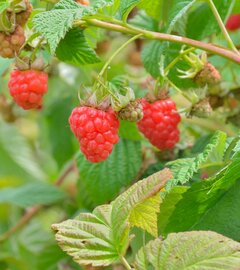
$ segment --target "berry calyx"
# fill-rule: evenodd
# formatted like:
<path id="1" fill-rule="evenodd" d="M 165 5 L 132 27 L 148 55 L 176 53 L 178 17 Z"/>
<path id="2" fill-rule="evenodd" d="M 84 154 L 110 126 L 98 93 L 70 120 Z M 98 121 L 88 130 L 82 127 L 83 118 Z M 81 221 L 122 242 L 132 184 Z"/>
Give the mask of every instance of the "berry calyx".
<path id="1" fill-rule="evenodd" d="M 231 31 L 235 31 L 239 29 L 240 29 L 240 14 L 233 14 L 235 15 L 231 15 L 228 19 L 226 25 L 227 30 Z"/>
<path id="2" fill-rule="evenodd" d="M 146 99 L 142 99 L 143 111 L 144 115 L 142 120 L 137 123 L 139 129 L 150 142 L 160 150 L 168 149 L 172 149 L 176 144 L 179 140 L 179 134 L 178 125 L 181 119 L 181 118 L 176 109 L 176 105 L 174 101 L 169 98 L 164 100 L 159 100 L 152 103 L 149 103 Z"/>
<path id="3" fill-rule="evenodd" d="M 113 146 L 117 143 L 119 139 L 118 136 L 119 122 L 114 112 L 111 108 L 106 111 L 101 110 L 96 108 L 85 106 L 74 108 L 69 118 L 70 127 L 75 136 L 78 140 L 80 144 L 80 149 L 85 156 L 90 162 L 95 163 L 100 162 L 106 160 L 113 150 Z"/>
<path id="4" fill-rule="evenodd" d="M 133 100 L 135 101 L 130 101 L 130 103 L 125 107 L 118 112 L 118 117 L 122 120 L 124 120 L 132 122 L 136 122 L 142 119 L 143 117 L 143 112 L 142 105 L 140 101 L 141 100 Z"/>
<path id="5" fill-rule="evenodd" d="M 0 56 L 4 57 L 5 58 L 11 58 L 15 57 L 15 55 L 19 53 L 20 48 L 21 48 L 25 41 L 24 31 L 22 27 L 19 25 L 18 25 L 13 33 L 9 34 L 4 32 L 0 32 Z"/>
<path id="6" fill-rule="evenodd" d="M 11 95 L 16 103 L 21 107 L 26 110 L 37 108 L 41 107 L 43 102 L 43 96 L 48 90 L 47 81 L 48 83 L 48 75 L 44 71 L 33 70 L 29 70 L 15 70 L 11 72 L 10 79 L 8 83 L 9 90 Z"/>

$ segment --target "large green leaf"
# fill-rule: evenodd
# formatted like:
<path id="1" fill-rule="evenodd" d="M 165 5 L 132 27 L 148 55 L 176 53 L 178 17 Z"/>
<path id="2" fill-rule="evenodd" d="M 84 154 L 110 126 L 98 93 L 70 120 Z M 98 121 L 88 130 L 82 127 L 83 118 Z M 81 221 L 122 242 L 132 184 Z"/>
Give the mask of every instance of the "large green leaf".
<path id="1" fill-rule="evenodd" d="M 112 212 L 112 221 L 114 236 L 117 243 L 125 233 L 126 227 L 131 226 L 136 226 L 140 227 L 154 235 L 158 234 L 156 226 L 157 222 L 157 217 L 156 213 L 159 211 L 160 197 L 159 192 L 172 177 L 170 170 L 166 169 L 156 173 L 143 180 L 138 182 L 132 186 L 126 191 L 117 198 L 112 204 L 113 209 Z"/>
<path id="2" fill-rule="evenodd" d="M 219 199 L 206 213 L 197 224 L 193 226 L 193 230 L 210 230 L 215 231 L 233 239 L 240 242 L 239 228 L 240 224 L 240 211 L 239 207 L 240 201 L 240 181 L 237 181 L 235 185 L 230 189 L 221 197 Z"/>
<path id="3" fill-rule="evenodd" d="M 189 181 L 198 170 L 202 164 L 206 163 L 208 160 L 212 162 L 214 162 L 221 161 L 224 154 L 226 138 L 226 134 L 220 131 L 217 131 L 210 141 L 206 146 L 205 149 L 194 158 L 190 158 L 180 159 L 170 162 L 166 165 L 170 167 L 174 174 L 174 180 L 170 183 L 175 185 L 179 183 L 183 184 Z"/>
<path id="4" fill-rule="evenodd" d="M 181 21 L 184 16 L 189 10 L 196 2 L 198 0 L 173 0 L 172 8 L 171 8 L 169 13 L 168 20 L 166 28 L 168 33 L 170 33 L 173 29 L 175 25 Z"/>
<path id="5" fill-rule="evenodd" d="M 160 74 L 160 61 L 162 54 L 163 56 L 164 49 L 163 42 L 157 41 L 152 41 L 145 45 L 145 46 L 141 54 L 142 59 L 145 69 L 154 77 L 158 77 Z"/>
<path id="6" fill-rule="evenodd" d="M 189 16 L 187 26 L 187 36 L 192 38 L 194 39 L 198 39 L 200 40 L 212 34 L 217 34 L 220 32 L 220 28 L 214 16 L 212 11 L 209 6 L 208 3 L 202 3 L 199 7 L 190 13 Z M 223 21 L 225 21 L 227 17 L 231 11 L 234 5 L 235 1 L 236 0 L 223 0 L 221 1 L 217 0 L 213 0 L 214 3 Z"/>
<path id="7" fill-rule="evenodd" d="M 222 270 L 233 270 L 238 269 L 240 262 L 240 243 L 234 241 L 217 233 L 209 231 L 194 231 L 167 235 L 167 240 L 156 239 L 151 241 L 137 253 L 135 265 L 137 270 L 157 269 L 166 270 L 194 270 L 198 269 L 205 270 L 213 270 L 217 269 Z"/>
<path id="8" fill-rule="evenodd" d="M 172 176 L 168 168 L 136 183 L 113 201 L 111 205 L 103 205 L 96 207 L 92 213 L 83 213 L 74 219 L 67 220 L 59 224 L 55 224 L 51 227 L 56 231 L 56 238 L 61 248 L 71 256 L 77 263 L 85 265 L 90 264 L 94 266 L 106 266 L 118 261 L 121 257 L 125 255 L 130 239 L 129 234 L 131 226 L 138 226 L 148 231 L 150 225 L 156 228 L 157 220 L 156 212 L 158 212 L 160 198 L 159 191 L 164 187 L 166 183 Z M 159 198 L 155 198 L 157 194 Z"/>
<path id="9" fill-rule="evenodd" d="M 208 180 L 202 181 L 194 184 L 183 193 L 179 195 L 174 188 L 172 193 L 170 192 L 165 198 L 164 202 L 161 204 L 159 218 L 159 229 L 163 234 L 167 234 L 170 232 L 176 232 L 190 230 L 196 227 L 200 228 L 203 224 L 202 221 L 205 215 L 209 218 L 208 212 L 213 214 L 212 219 L 214 219 L 214 209 L 221 209 L 222 204 L 229 205 L 229 194 L 231 194 L 234 184 L 236 189 L 234 192 L 238 192 L 239 185 L 235 183 L 239 180 L 240 160 L 240 153 L 238 153 L 227 166 L 220 171 L 217 175 Z M 236 234 L 236 228 L 238 221 L 236 220 L 235 222 L 227 223 L 224 231 L 222 226 L 217 229 L 217 224 L 215 227 L 209 228 L 205 225 L 204 229 L 214 229 L 225 234 L 232 235 L 239 238 Z M 224 221 L 225 221 L 227 213 L 223 213 L 222 225 Z M 161 222 L 162 219 L 166 221 Z M 197 227 L 199 223 L 201 226 Z M 235 214 L 232 218 L 236 217 Z M 172 207 L 169 207 L 170 203 Z"/>
<path id="10" fill-rule="evenodd" d="M 61 223 L 52 225 L 52 227 L 56 232 L 56 238 L 61 248 L 71 256 L 72 256 L 75 261 L 80 264 L 86 265 L 90 264 L 94 266 L 104 266 L 109 265 L 115 262 L 119 259 L 119 254 L 117 249 L 116 244 L 113 239 L 113 235 L 111 231 L 111 219 L 112 205 L 103 205 L 98 207 L 94 210 L 92 214 L 86 213 L 81 214 L 76 218 L 72 220 L 68 220 Z M 124 249 L 126 249 L 128 242 L 126 242 Z"/>
<path id="11" fill-rule="evenodd" d="M 100 60 L 93 49 L 90 47 L 86 40 L 82 30 L 79 28 L 73 28 L 65 35 L 64 39 L 61 40 L 56 50 L 56 55 L 58 59 L 67 63 L 72 64 L 77 66 L 87 64 L 91 64 L 95 63 L 100 62 Z"/>
<path id="12" fill-rule="evenodd" d="M 19 187 L 11 188 L 5 188 L 1 190 L 0 191 L 0 203 L 9 203 L 17 205 L 21 207 L 29 207 L 33 205 L 38 204 L 48 205 L 56 202 L 65 198 L 66 195 L 61 191 L 57 188 L 49 184 L 48 184 L 41 182 L 34 182 L 36 183 L 27 184 Z"/>
<path id="13" fill-rule="evenodd" d="M 93 207 L 99 204 L 105 203 L 115 198 L 122 188 L 128 186 L 134 179 L 139 171 L 141 164 L 141 146 L 140 142 L 127 140 L 120 140 L 118 144 L 114 148 L 113 152 L 106 161 L 97 164 L 93 164 L 87 161 L 80 152 L 77 158 L 77 163 L 79 171 L 80 177 L 78 184 L 78 193 L 79 199 L 84 206 Z"/>
<path id="14" fill-rule="evenodd" d="M 34 16 L 33 22 L 35 29 L 49 42 L 51 52 L 53 55 L 60 41 L 72 27 L 74 20 L 78 19 L 82 19 L 85 15 L 91 15 L 95 14 L 98 10 L 103 8 L 105 6 L 112 5 L 114 1 L 110 0 L 101 0 L 95 1 L 94 5 L 90 7 L 85 6 L 77 4 L 74 0 L 62 0 L 55 5 L 54 9 L 44 12 L 38 14 Z"/>

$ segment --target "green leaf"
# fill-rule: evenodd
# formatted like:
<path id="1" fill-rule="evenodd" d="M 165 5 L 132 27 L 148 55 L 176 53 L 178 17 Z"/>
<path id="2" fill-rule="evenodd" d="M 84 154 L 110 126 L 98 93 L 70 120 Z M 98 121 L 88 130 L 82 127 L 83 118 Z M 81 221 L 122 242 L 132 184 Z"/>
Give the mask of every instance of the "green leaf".
<path id="1" fill-rule="evenodd" d="M 180 21 L 181 21 L 183 17 L 196 2 L 198 0 L 173 0 L 172 8 L 170 10 L 168 18 L 167 27 L 167 33 L 170 33 L 173 29 L 176 24 Z"/>
<path id="2" fill-rule="evenodd" d="M 77 165 L 79 170 L 80 178 L 78 182 L 78 189 L 79 199 L 84 206 L 93 207 L 99 204 L 105 203 L 115 198 L 122 188 L 128 186 L 134 179 L 139 171 L 141 164 L 141 146 L 140 142 L 127 140 L 120 140 L 107 160 L 101 163 L 93 164 L 87 161 L 81 153 L 77 156 Z"/>
<path id="3" fill-rule="evenodd" d="M 170 194 L 166 196 L 161 206 L 159 217 L 159 226 L 160 231 L 166 234 L 170 232 L 176 232 L 190 230 L 199 223 L 204 216 L 218 205 L 224 197 L 228 195 L 228 191 L 232 188 L 239 179 L 240 161 L 240 153 L 238 153 L 225 168 L 224 168 L 217 174 L 213 177 L 208 180 L 202 181 L 194 184 L 183 193 L 180 195 L 183 197 L 176 199 L 172 199 L 175 195 L 170 193 Z M 167 222 L 161 223 L 161 216 L 164 212 L 166 217 L 166 215 L 167 207 L 169 212 L 168 214 L 169 218 Z M 233 230 L 235 230 L 236 223 L 233 223 L 233 228 L 228 227 L 229 233 Z M 177 204 L 173 205 L 173 201 Z M 168 207 L 172 204 L 171 208 Z"/>
<path id="4" fill-rule="evenodd" d="M 86 40 L 82 30 L 79 28 L 73 28 L 65 35 L 64 39 L 61 40 L 56 50 L 56 55 L 58 59 L 67 63 L 77 66 L 79 66 L 87 64 L 91 64 L 100 62 L 100 60 L 93 49 L 90 47 Z"/>
<path id="5" fill-rule="evenodd" d="M 129 217 L 129 221 L 131 225 L 131 226 L 135 226 L 141 228 L 156 237 L 158 236 L 157 221 L 157 214 L 159 211 L 159 207 L 162 200 L 161 199 L 160 194 L 156 194 L 156 195 L 146 200 L 142 203 L 136 206 L 131 212 Z"/>
<path id="6" fill-rule="evenodd" d="M 198 8 L 192 11 L 189 15 L 186 31 L 187 36 L 194 39 L 198 39 L 200 40 L 209 36 L 212 34 L 217 34 L 221 31 L 219 26 L 212 12 L 208 3 L 202 3 Z M 222 0 L 224 1 L 213 0 L 214 3 L 223 21 L 225 21 L 227 17 L 231 11 L 234 5 L 235 1 L 236 0 Z"/>
<path id="7" fill-rule="evenodd" d="M 118 15 L 117 17 L 122 20 L 125 21 L 126 21 L 127 18 L 132 9 L 139 3 L 142 1 L 140 0 L 121 0 L 120 3 L 120 5 L 118 11 Z"/>
<path id="8" fill-rule="evenodd" d="M 11 161 L 13 167 L 13 164 L 16 164 L 26 172 L 34 179 L 38 179 L 42 180 L 46 178 L 46 176 L 39 165 L 36 160 L 33 152 L 30 146 L 27 141 L 18 131 L 15 127 L 4 122 L 0 121 L 0 146 L 7 156 L 4 159 Z"/>
<path id="9" fill-rule="evenodd" d="M 34 182 L 36 183 L 27 184 L 20 187 L 10 188 L 5 188 L 0 191 L 0 203 L 9 203 L 17 205 L 24 208 L 27 207 L 37 204 L 49 205 L 54 203 L 65 198 L 65 194 L 57 188 L 49 184 L 38 182 Z"/>
<path id="10" fill-rule="evenodd" d="M 56 239 L 60 247 L 69 255 L 73 257 L 73 260 L 80 264 L 86 265 L 90 264 L 93 266 L 106 266 L 116 262 L 119 258 L 118 250 L 116 248 L 116 244 L 113 240 L 113 236 L 111 232 L 111 220 L 110 218 L 112 210 L 112 205 L 103 205 L 98 207 L 94 210 L 92 214 L 86 213 L 81 214 L 76 218 L 72 220 L 68 220 L 61 223 L 52 225 L 52 227 L 56 232 Z"/>
<path id="11" fill-rule="evenodd" d="M 163 42 L 155 41 L 151 41 L 145 46 L 141 54 L 142 59 L 145 69 L 154 77 L 158 77 L 160 74 L 160 59 L 164 51 L 164 49 Z"/>
<path id="12" fill-rule="evenodd" d="M 9 6 L 10 8 L 10 1 L 2 0 L 0 2 L 0 13 L 1 13 L 7 9 Z"/>
<path id="13" fill-rule="evenodd" d="M 127 121 L 121 121 L 119 132 L 120 137 L 124 139 L 139 141 L 141 141 L 143 138 L 138 129 L 136 123 L 134 123 Z"/>
<path id="14" fill-rule="evenodd" d="M 148 15 L 157 20 L 158 20 L 162 17 L 162 13 L 164 6 L 163 0 L 157 0 L 159 1 L 153 0 L 142 0 L 138 5 L 139 8 L 145 10 Z"/>
<path id="15" fill-rule="evenodd" d="M 81 19 L 87 15 L 94 15 L 98 10 L 103 8 L 104 6 L 108 6 L 113 4 L 113 0 L 99 0 L 95 2 L 93 6 L 90 7 L 77 4 L 74 0 L 62 0 L 53 7 L 55 8 L 50 11 L 43 12 L 38 14 L 34 16 L 33 21 L 34 26 L 37 31 L 47 40 L 50 46 L 50 50 L 53 55 L 61 39 L 63 39 L 67 32 L 72 28 L 74 20 Z"/>
<path id="16" fill-rule="evenodd" d="M 154 235 L 157 235 L 157 231 L 156 227 L 157 223 L 157 217 L 156 213 L 159 211 L 160 197 L 159 192 L 172 177 L 172 175 L 169 169 L 164 170 L 156 173 L 143 180 L 136 183 L 132 186 L 126 191 L 117 198 L 112 204 L 112 216 L 111 216 L 115 241 L 118 242 L 125 233 L 126 228 L 129 226 L 136 226 L 140 227 Z M 159 198 L 156 197 L 158 194 Z"/>
<path id="17" fill-rule="evenodd" d="M 228 238 L 214 232 L 208 231 L 193 231 L 168 235 L 167 240 L 156 239 L 151 241 L 137 253 L 135 264 L 137 270 L 153 269 L 148 267 L 154 267 L 154 269 L 169 270 L 185 270 L 186 268 L 190 270 L 198 269 L 215 270 L 213 269 L 230 270 L 236 270 L 240 264 L 240 244 Z"/>
<path id="18" fill-rule="evenodd" d="M 220 131 L 217 131 L 205 148 L 203 152 L 199 154 L 194 158 L 191 158 L 179 159 L 168 163 L 167 166 L 169 166 L 174 174 L 174 178 L 172 182 L 171 180 L 171 185 L 175 185 L 179 183 L 183 184 L 189 181 L 198 170 L 202 164 L 206 162 L 209 158 L 212 162 L 214 161 L 218 161 L 222 159 L 224 153 L 226 138 L 226 134 Z"/>
<path id="19" fill-rule="evenodd" d="M 235 185 L 224 194 L 215 204 L 211 209 L 209 209 L 199 222 L 195 225 L 193 227 L 194 230 L 210 230 L 215 231 L 233 239 L 240 242 L 239 230 L 240 222 L 240 211 L 239 207 L 240 203 L 240 181 L 237 181 Z"/>

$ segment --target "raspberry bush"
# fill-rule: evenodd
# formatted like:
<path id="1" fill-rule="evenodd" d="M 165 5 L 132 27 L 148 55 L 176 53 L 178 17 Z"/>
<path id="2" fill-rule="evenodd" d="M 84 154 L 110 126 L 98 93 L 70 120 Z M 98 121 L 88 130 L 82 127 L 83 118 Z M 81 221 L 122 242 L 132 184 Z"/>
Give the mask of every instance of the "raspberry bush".
<path id="1" fill-rule="evenodd" d="M 240 191 L 240 139 L 239 135 L 240 119 L 240 78 L 240 3 L 235 0 L 172 0 L 77 0 L 0 0 L 0 210 L 0 270 L 22 270 L 133 269 L 140 270 L 209 269 L 234 270 L 240 267 L 239 205 Z"/>

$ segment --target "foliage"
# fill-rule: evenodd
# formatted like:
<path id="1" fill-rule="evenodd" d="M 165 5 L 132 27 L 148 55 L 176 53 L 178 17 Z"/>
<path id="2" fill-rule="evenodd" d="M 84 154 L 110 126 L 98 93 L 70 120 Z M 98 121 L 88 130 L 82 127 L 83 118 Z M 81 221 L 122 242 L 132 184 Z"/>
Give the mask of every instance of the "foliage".
<path id="1" fill-rule="evenodd" d="M 168 0 L 90 0 L 89 6 L 86 0 L 31 0 L 33 10 L 24 28 L 26 40 L 14 59 L 0 58 L 0 257 L 0 270 L 43 270 L 117 269 L 119 265 L 127 269 L 149 270 L 154 269 L 172 270 L 177 269 L 238 269 L 240 262 L 239 230 L 240 222 L 239 200 L 240 196 L 240 143 L 239 128 L 240 124 L 239 53 L 240 28 L 234 32 L 228 32 L 225 26 L 230 14 L 240 14 L 240 3 L 235 0 Z M 70 128 L 69 117 L 73 108 L 83 104 L 107 110 L 110 102 L 125 109 L 134 100 L 141 107 L 140 100 L 147 95 L 150 102 L 157 98 L 166 98 L 166 93 L 175 101 L 178 112 L 181 116 L 180 139 L 174 149 L 162 150 L 154 148 L 140 131 L 137 123 L 119 119 L 119 139 L 109 157 L 101 163 L 90 163 L 80 150 L 79 145 Z M 24 111 L 14 103 L 9 92 L 8 83 L 11 71 L 17 66 L 39 67 L 38 59 L 43 58 L 44 70 L 48 75 L 48 92 L 44 96 L 43 106 L 31 111 Z M 17 14 L 24 14 L 26 5 L 21 1 L 0 1 L 0 56 L 12 34 L 11 29 L 5 33 L 8 23 L 17 28 Z M 162 131 L 170 135 L 170 127 Z M 218 82 L 209 84 L 209 77 Z M 117 118 L 118 111 L 111 105 L 114 112 Z M 211 72 L 206 75 L 206 66 Z"/>

